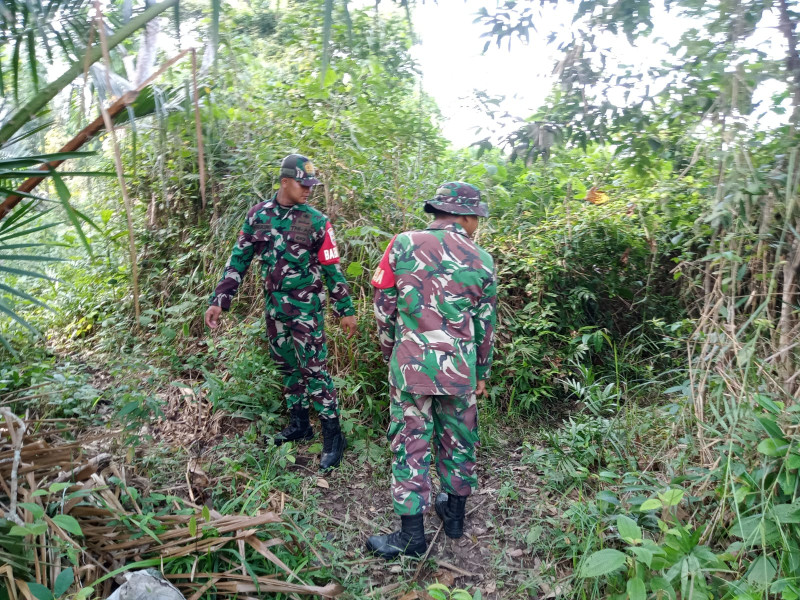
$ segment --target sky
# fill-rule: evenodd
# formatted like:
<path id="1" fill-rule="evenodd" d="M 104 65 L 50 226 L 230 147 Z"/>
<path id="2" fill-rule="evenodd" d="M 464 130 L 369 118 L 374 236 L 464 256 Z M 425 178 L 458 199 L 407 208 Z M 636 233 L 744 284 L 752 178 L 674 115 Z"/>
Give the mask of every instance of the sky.
<path id="1" fill-rule="evenodd" d="M 503 110 L 523 118 L 529 116 L 544 100 L 552 87 L 553 79 L 551 75 L 555 61 L 555 52 L 534 35 L 527 46 L 514 39 L 511 52 L 505 42 L 499 50 L 493 43 L 484 55 L 483 49 L 487 39 L 480 36 L 485 31 L 481 24 L 473 23 L 478 8 L 487 3 L 476 0 L 442 0 L 436 3 L 432 2 L 416 3 L 413 14 L 414 29 L 422 42 L 412 49 L 412 54 L 421 66 L 424 89 L 435 98 L 445 118 L 442 132 L 457 146 L 466 146 L 488 135 L 487 128 L 492 126 L 492 120 L 476 107 L 471 97 L 476 89 L 485 91 L 489 96 L 503 96 L 504 100 L 501 106 Z M 479 132 L 474 131 L 476 126 L 484 128 Z"/>
<path id="2" fill-rule="evenodd" d="M 506 40 L 500 49 L 493 43 L 484 55 L 483 48 L 488 38 L 482 37 L 484 26 L 473 22 L 480 7 L 485 5 L 490 11 L 496 4 L 496 0 L 428 0 L 416 3 L 412 15 L 415 31 L 421 42 L 412 48 L 412 54 L 421 67 L 424 88 L 437 102 L 445 119 L 442 125 L 444 135 L 457 147 L 467 146 L 490 135 L 489 130 L 497 125 L 477 107 L 473 97 L 475 90 L 483 90 L 490 96 L 504 96 L 499 109 L 521 119 L 529 117 L 542 104 L 556 82 L 553 70 L 560 57 L 556 47 L 545 42 L 545 34 L 557 31 L 563 39 L 569 32 L 574 5 L 560 1 L 557 7 L 547 3 L 528 44 L 514 38 L 510 51 Z M 666 12 L 663 8 L 654 12 L 654 31 L 648 39 L 639 38 L 633 48 L 623 36 L 609 35 L 599 43 L 611 49 L 611 61 L 632 66 L 643 71 L 667 58 L 667 44 L 676 44 L 682 32 L 695 23 Z M 777 19 L 768 13 L 750 43 L 779 58 L 785 51 L 781 35 L 775 35 Z M 783 119 L 772 113 L 755 115 L 761 125 L 776 125 Z M 766 83 L 756 93 L 756 99 L 766 100 L 780 88 Z M 517 129 L 510 121 L 506 128 L 494 134 L 493 139 Z"/>

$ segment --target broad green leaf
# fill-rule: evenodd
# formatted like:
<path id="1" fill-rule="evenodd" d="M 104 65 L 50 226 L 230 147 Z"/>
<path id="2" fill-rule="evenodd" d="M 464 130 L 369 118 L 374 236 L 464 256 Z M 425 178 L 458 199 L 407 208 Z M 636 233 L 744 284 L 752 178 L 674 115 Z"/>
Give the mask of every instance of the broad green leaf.
<path id="1" fill-rule="evenodd" d="M 650 587 L 653 592 L 662 592 L 664 593 L 660 596 L 657 593 L 656 598 L 660 597 L 664 600 L 676 600 L 676 594 L 673 587 L 665 577 L 653 577 L 650 581 Z"/>
<path id="2" fill-rule="evenodd" d="M 619 551 L 614 549 L 603 549 L 592 554 L 585 560 L 581 566 L 579 576 L 584 578 L 593 577 L 598 577 L 612 572 L 622 567 L 625 563 L 626 559 L 626 555 Z"/>
<path id="3" fill-rule="evenodd" d="M 27 585 L 30 591 L 37 600 L 53 600 L 53 595 L 51 591 L 46 587 L 38 583 L 34 582 L 28 582 Z"/>
<path id="4" fill-rule="evenodd" d="M 646 600 L 646 590 L 644 582 L 641 578 L 637 577 L 628 580 L 626 587 L 629 600 Z"/>
<path id="5" fill-rule="evenodd" d="M 34 523 L 22 526 L 14 525 L 9 532 L 9 535 L 24 537 L 30 535 L 39 536 L 47 531 L 47 523 Z"/>
<path id="6" fill-rule="evenodd" d="M 55 596 L 59 597 L 65 594 L 73 583 L 74 581 L 74 573 L 72 568 L 68 568 L 61 571 L 55 581 L 53 591 Z"/>
<path id="7" fill-rule="evenodd" d="M 767 417 L 758 417 L 757 420 L 761 424 L 765 431 L 770 437 L 778 439 L 782 439 L 784 435 L 782 430 L 775 420 Z"/>
<path id="8" fill-rule="evenodd" d="M 361 276 L 364 270 L 362 264 L 359 262 L 351 262 L 348 266 L 346 271 L 348 275 L 355 278 Z"/>
<path id="9" fill-rule="evenodd" d="M 777 403 L 768 396 L 764 394 L 755 394 L 754 398 L 760 407 L 766 410 L 772 414 L 777 416 L 780 415 L 783 409 L 783 403 Z"/>
<path id="10" fill-rule="evenodd" d="M 757 450 L 761 453 L 771 457 L 776 457 L 783 456 L 787 453 L 789 445 L 787 441 L 783 439 L 768 438 L 761 441 L 758 445 Z"/>
<path id="11" fill-rule="evenodd" d="M 27 510 L 32 514 L 34 520 L 38 521 L 43 517 L 44 513 L 44 509 L 40 506 L 36 504 L 32 503 L 19 503 L 18 506 Z"/>
<path id="12" fill-rule="evenodd" d="M 534 525 L 525 536 L 525 543 L 530 546 L 534 544 L 541 538 L 543 531 L 543 527 L 540 525 Z"/>
<path id="13" fill-rule="evenodd" d="M 652 566 L 651 565 L 654 554 L 650 549 L 634 546 L 628 548 L 628 550 L 635 556 L 636 560 L 644 564 L 648 567 Z"/>
<path id="14" fill-rule="evenodd" d="M 778 541 L 781 537 L 777 525 L 770 519 L 765 519 L 763 514 L 760 513 L 742 518 L 734 523 L 729 531 L 731 535 L 741 538 L 748 546 L 761 545 L 762 538 L 768 545 Z"/>
<path id="15" fill-rule="evenodd" d="M 189 521 L 188 527 L 190 535 L 190 536 L 195 537 L 197 532 L 197 521 L 196 516 L 192 515 Z"/>
<path id="16" fill-rule="evenodd" d="M 211 518 L 210 515 L 210 511 L 208 507 L 204 505 L 201 512 L 203 518 L 206 522 L 210 522 Z"/>
<path id="17" fill-rule="evenodd" d="M 767 557 L 763 555 L 759 555 L 751 564 L 747 577 L 747 582 L 754 586 L 762 589 L 768 587 L 775 577 L 777 570 L 777 566 L 775 560 L 771 557 Z"/>
<path id="18" fill-rule="evenodd" d="M 785 463 L 786 468 L 790 470 L 795 470 L 800 469 L 800 454 L 794 453 L 796 452 L 791 452 L 788 456 Z"/>
<path id="19" fill-rule="evenodd" d="M 428 586 L 427 589 L 428 594 L 435 600 L 448 600 L 450 593 L 447 587 L 439 583 L 435 583 Z"/>
<path id="20" fill-rule="evenodd" d="M 642 537 L 642 533 L 641 529 L 634 520 L 624 515 L 618 515 L 616 523 L 619 534 L 622 539 L 628 541 L 640 541 Z"/>
<path id="21" fill-rule="evenodd" d="M 93 595 L 94 591 L 94 587 L 85 587 L 80 590 L 75 596 L 75 600 L 85 600 L 89 598 Z"/>
<path id="22" fill-rule="evenodd" d="M 61 528 L 68 532 L 78 536 L 83 536 L 83 533 L 77 520 L 73 517 L 69 515 L 59 514 L 52 518 L 53 522 L 57 524 Z"/>
<path id="23" fill-rule="evenodd" d="M 662 508 L 662 504 L 661 500 L 657 499 L 648 499 L 640 505 L 639 509 L 643 512 L 660 509 Z"/>
<path id="24" fill-rule="evenodd" d="M 450 596 L 450 600 L 473 600 L 472 595 L 464 590 L 454 590 Z"/>
<path id="25" fill-rule="evenodd" d="M 662 493 L 659 493 L 658 495 L 664 506 L 669 507 L 678 505 L 682 499 L 685 493 L 682 489 L 671 488 Z"/>
<path id="26" fill-rule="evenodd" d="M 800 505 L 796 504 L 781 504 L 777 505 L 774 505 L 771 510 L 774 517 L 778 523 L 786 524 L 789 523 L 800 523 Z"/>

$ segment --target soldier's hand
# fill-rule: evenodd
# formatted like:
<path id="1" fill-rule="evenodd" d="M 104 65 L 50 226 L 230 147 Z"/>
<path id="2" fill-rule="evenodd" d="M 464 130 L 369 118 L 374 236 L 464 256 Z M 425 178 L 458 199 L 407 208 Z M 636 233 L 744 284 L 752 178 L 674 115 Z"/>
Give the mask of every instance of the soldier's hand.
<path id="1" fill-rule="evenodd" d="M 219 319 L 222 312 L 222 308 L 215 305 L 211 305 L 207 310 L 205 314 L 205 323 L 209 328 L 214 329 L 218 328 L 219 323 Z"/>
<path id="2" fill-rule="evenodd" d="M 348 339 L 352 338 L 356 334 L 357 328 L 357 322 L 355 316 L 346 316 L 341 318 L 340 323 L 341 328 L 346 334 Z"/>
<path id="3" fill-rule="evenodd" d="M 487 395 L 485 380 L 479 380 L 477 381 L 476 390 L 476 396 Z"/>

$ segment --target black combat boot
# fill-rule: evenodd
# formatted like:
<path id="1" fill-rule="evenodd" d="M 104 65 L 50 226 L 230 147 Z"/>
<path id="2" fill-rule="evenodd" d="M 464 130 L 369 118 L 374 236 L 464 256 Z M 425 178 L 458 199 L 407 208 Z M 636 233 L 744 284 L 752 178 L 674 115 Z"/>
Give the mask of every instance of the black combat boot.
<path id="1" fill-rule="evenodd" d="M 320 470 L 325 471 L 335 468 L 340 464 L 343 453 L 347 446 L 347 442 L 340 428 L 339 417 L 333 418 L 321 419 L 321 423 L 323 436 L 323 448 L 320 460 Z"/>
<path id="2" fill-rule="evenodd" d="M 462 538 L 465 515 L 466 496 L 459 496 L 442 492 L 437 497 L 435 504 L 435 509 L 438 516 L 443 520 L 445 534 L 451 538 Z"/>
<path id="3" fill-rule="evenodd" d="M 425 536 L 423 514 L 401 516 L 401 530 L 387 535 L 375 535 L 368 538 L 367 543 L 367 550 L 385 559 L 393 559 L 402 554 L 407 556 L 419 558 L 426 553 L 427 547 Z"/>
<path id="4" fill-rule="evenodd" d="M 305 441 L 310 440 L 313 436 L 313 430 L 309 421 L 309 412 L 308 408 L 303 408 L 299 405 L 295 405 L 290 411 L 290 424 L 273 438 L 273 443 L 278 446 L 290 441 Z"/>

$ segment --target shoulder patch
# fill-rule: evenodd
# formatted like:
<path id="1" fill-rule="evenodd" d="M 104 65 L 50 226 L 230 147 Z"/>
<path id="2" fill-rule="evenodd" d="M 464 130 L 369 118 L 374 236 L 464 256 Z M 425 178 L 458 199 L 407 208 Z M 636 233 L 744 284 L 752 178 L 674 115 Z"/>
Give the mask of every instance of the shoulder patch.
<path id="1" fill-rule="evenodd" d="M 381 260 L 373 275 L 371 282 L 372 286 L 378 289 L 387 289 L 395 286 L 396 282 L 395 275 L 391 267 L 390 260 L 391 251 L 397 236 L 396 234 L 391 240 L 385 251 Z"/>

